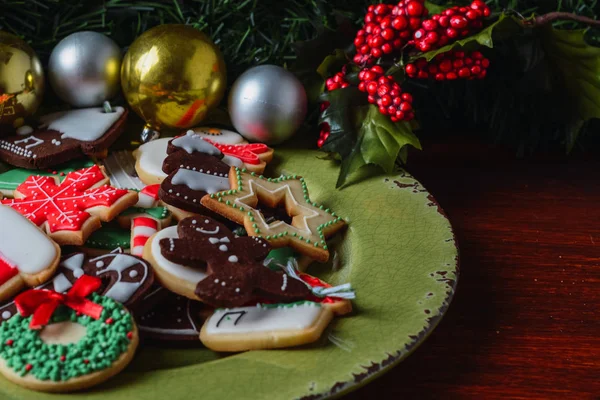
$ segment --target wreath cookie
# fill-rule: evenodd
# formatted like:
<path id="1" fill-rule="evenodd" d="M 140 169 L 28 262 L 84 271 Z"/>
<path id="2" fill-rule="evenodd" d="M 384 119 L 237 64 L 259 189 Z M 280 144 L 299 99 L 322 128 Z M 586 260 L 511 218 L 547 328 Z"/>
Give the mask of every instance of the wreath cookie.
<path id="1" fill-rule="evenodd" d="M 109 298 L 92 293 L 101 286 L 100 279 L 83 275 L 66 294 L 45 290 L 28 290 L 15 298 L 19 313 L 0 326 L 0 372 L 9 380 L 26 388 L 48 392 L 67 392 L 91 387 L 108 379 L 124 369 L 132 359 L 138 344 L 138 332 L 132 316 L 121 304 Z"/>

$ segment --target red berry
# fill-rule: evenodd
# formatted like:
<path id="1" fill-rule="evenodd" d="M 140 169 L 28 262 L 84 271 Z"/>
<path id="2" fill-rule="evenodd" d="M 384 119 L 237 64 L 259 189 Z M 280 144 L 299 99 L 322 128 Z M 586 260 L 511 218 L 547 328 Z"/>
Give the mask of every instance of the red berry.
<path id="1" fill-rule="evenodd" d="M 418 17 L 422 15 L 424 10 L 422 3 L 416 1 L 413 1 L 409 2 L 406 8 L 408 15 L 415 17 Z"/>
<path id="2" fill-rule="evenodd" d="M 406 93 L 402 93 L 402 100 L 406 101 L 407 102 L 412 103 L 413 99 L 411 94 L 410 96 L 410 94 L 405 92 Z"/>
<path id="3" fill-rule="evenodd" d="M 462 16 L 456 15 L 457 16 L 452 16 L 450 19 L 450 25 L 454 28 L 460 29 L 465 28 L 468 24 L 468 22 L 466 18 Z"/>
<path id="4" fill-rule="evenodd" d="M 66 356 L 65 355 L 61 355 L 60 357 L 60 361 L 63 362 L 66 360 Z"/>
<path id="5" fill-rule="evenodd" d="M 128 339 L 132 339 L 133 335 L 133 331 L 132 333 L 131 331 L 127 333 L 127 337 Z"/>
<path id="6" fill-rule="evenodd" d="M 395 115 L 396 111 L 396 107 L 392 106 L 389 106 L 387 109 L 388 116 L 389 115 Z"/>
<path id="7" fill-rule="evenodd" d="M 485 59 L 481 60 L 481 66 L 485 68 L 488 68 L 490 64 L 490 61 L 488 59 Z"/>
<path id="8" fill-rule="evenodd" d="M 378 78 L 377 83 L 380 85 L 387 85 L 388 83 L 388 78 L 384 76 L 382 76 Z"/>
<path id="9" fill-rule="evenodd" d="M 384 37 L 380 36 L 375 36 L 374 38 L 373 36 L 371 43 L 369 43 L 370 46 L 375 47 L 381 47 L 385 41 L 386 40 Z"/>
<path id="10" fill-rule="evenodd" d="M 400 93 L 400 92 L 399 88 L 395 88 L 393 89 L 389 92 L 390 96 L 394 97 L 398 97 Z"/>
<path id="11" fill-rule="evenodd" d="M 421 19 L 417 17 L 413 17 L 409 19 L 409 25 L 411 29 L 411 30 L 415 30 L 419 28 L 421 24 Z"/>
<path id="12" fill-rule="evenodd" d="M 383 106 L 388 106 L 392 104 L 392 97 L 389 95 L 385 95 L 381 97 L 381 102 Z"/>
<path id="13" fill-rule="evenodd" d="M 8 346 L 12 346 L 14 342 L 12 339 L 7 339 L 9 340 L 6 340 L 5 344 Z"/>
<path id="14" fill-rule="evenodd" d="M 374 13 L 377 15 L 381 15 L 386 14 L 388 10 L 387 5 L 383 4 L 378 4 L 374 9 Z"/>
<path id="15" fill-rule="evenodd" d="M 368 99 L 369 103 L 374 104 L 375 104 L 376 101 L 375 96 L 371 95 L 368 95 Z"/>
<path id="16" fill-rule="evenodd" d="M 33 367 L 33 365 L 31 364 L 26 364 L 25 369 L 28 373 Z"/>
<path id="17" fill-rule="evenodd" d="M 475 59 L 480 60 L 484 58 L 482 53 L 478 51 L 473 51 L 471 55 L 472 58 Z"/>
<path id="18" fill-rule="evenodd" d="M 449 23 L 449 17 L 445 16 L 440 16 L 439 20 L 438 21 L 439 25 L 445 28 L 448 27 Z"/>
<path id="19" fill-rule="evenodd" d="M 455 10 L 452 8 L 450 8 L 445 10 L 444 9 L 443 14 L 447 16 L 451 16 L 455 14 Z"/>
<path id="20" fill-rule="evenodd" d="M 439 35 L 435 32 L 428 32 L 424 40 L 428 42 L 426 43 L 433 44 L 437 43 L 439 39 Z"/>
<path id="21" fill-rule="evenodd" d="M 445 80 L 445 75 L 443 73 L 439 73 L 435 75 L 435 79 L 438 81 L 442 81 Z"/>
<path id="22" fill-rule="evenodd" d="M 89 360 L 88 359 L 84 359 L 83 362 L 85 364 L 89 364 Z"/>
<path id="23" fill-rule="evenodd" d="M 471 73 L 470 69 L 466 67 L 462 68 L 458 71 L 458 76 L 462 78 L 466 78 L 470 77 Z"/>
<path id="24" fill-rule="evenodd" d="M 372 50 L 371 48 L 371 55 L 372 55 L 376 58 L 380 58 L 382 55 L 382 50 L 377 48 L 373 48 Z"/>
<path id="25" fill-rule="evenodd" d="M 479 18 L 481 14 L 476 10 L 470 10 L 464 15 L 470 20 L 475 20 Z"/>
<path id="26" fill-rule="evenodd" d="M 477 76 L 478 79 L 482 79 L 486 77 L 487 72 L 486 70 L 482 70 Z"/>
<path id="27" fill-rule="evenodd" d="M 471 73 L 475 75 L 479 74 L 481 71 L 481 67 L 476 65 L 471 67 Z"/>
<path id="28" fill-rule="evenodd" d="M 380 106 L 379 108 L 379 112 L 384 115 L 387 115 L 387 108 L 383 106 Z"/>
<path id="29" fill-rule="evenodd" d="M 424 20 L 422 23 L 422 27 L 427 31 L 433 31 L 437 29 L 438 28 L 438 24 L 435 20 L 431 19 L 427 20 Z"/>
<path id="30" fill-rule="evenodd" d="M 376 66 L 371 67 L 370 71 L 376 74 L 383 74 L 384 72 L 383 68 L 381 66 L 377 65 L 374 65 Z M 375 79 L 375 77 L 374 77 L 371 79 Z"/>
<path id="31" fill-rule="evenodd" d="M 408 23 L 406 17 L 402 16 L 397 16 L 392 22 L 392 27 L 398 31 L 403 30 L 407 27 Z"/>
<path id="32" fill-rule="evenodd" d="M 367 92 L 370 94 L 375 94 L 377 91 L 377 83 L 373 81 L 370 81 L 367 85 Z"/>
<path id="33" fill-rule="evenodd" d="M 397 110 L 395 115 L 398 120 L 403 120 L 405 117 L 405 112 L 401 110 Z"/>
<path id="34" fill-rule="evenodd" d="M 400 110 L 405 111 L 409 111 L 413 108 L 412 107 L 410 103 L 405 101 L 406 102 L 402 102 L 400 106 Z"/>
<path id="35" fill-rule="evenodd" d="M 453 66 L 455 69 L 459 69 L 460 68 L 464 65 L 464 61 L 461 59 L 455 59 L 453 62 Z"/>
<path id="36" fill-rule="evenodd" d="M 428 43 L 424 41 L 420 41 L 422 42 L 419 42 L 418 47 L 421 52 L 426 52 L 430 50 L 431 49 L 431 45 Z"/>
<path id="37" fill-rule="evenodd" d="M 109 318 L 105 320 L 105 323 L 109 325 L 113 323 L 114 321 L 114 319 L 110 317 Z"/>
<path id="38" fill-rule="evenodd" d="M 427 79 L 428 77 L 428 76 L 427 72 L 421 71 L 419 71 L 417 75 L 418 78 L 421 79 Z"/>
<path id="39" fill-rule="evenodd" d="M 414 39 L 420 39 L 424 37 L 426 33 L 424 29 L 418 29 L 414 34 Z"/>
<path id="40" fill-rule="evenodd" d="M 384 54 L 388 54 L 392 53 L 393 49 L 393 48 L 389 43 L 385 43 L 385 44 L 381 46 L 381 50 L 382 50 Z"/>
<path id="41" fill-rule="evenodd" d="M 449 80 L 453 80 L 457 79 L 458 76 L 457 75 L 455 72 L 448 72 L 446 75 L 446 79 Z"/>
<path id="42" fill-rule="evenodd" d="M 439 66 L 440 71 L 444 72 L 448 72 L 452 70 L 452 62 L 449 60 L 445 60 L 441 62 Z"/>
<path id="43" fill-rule="evenodd" d="M 395 97 L 393 100 L 393 105 L 398 106 L 401 104 L 402 99 L 399 97 Z"/>
<path id="44" fill-rule="evenodd" d="M 318 139 L 317 144 L 320 149 L 323 146 L 324 142 L 324 140 L 322 139 Z"/>
<path id="45" fill-rule="evenodd" d="M 455 29 L 451 28 L 447 28 L 446 30 L 446 34 L 449 38 L 453 39 L 457 37 L 458 36 L 458 32 Z"/>

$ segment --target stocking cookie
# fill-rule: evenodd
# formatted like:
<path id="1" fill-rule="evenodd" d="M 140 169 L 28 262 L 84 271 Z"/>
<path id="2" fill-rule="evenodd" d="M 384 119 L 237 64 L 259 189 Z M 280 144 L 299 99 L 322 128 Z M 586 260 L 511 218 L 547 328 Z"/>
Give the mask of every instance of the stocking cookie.
<path id="1" fill-rule="evenodd" d="M 202 301 L 216 307 L 233 307 L 246 304 L 257 296 L 277 301 L 293 301 L 307 298 L 312 293 L 303 283 L 264 267 L 262 263 L 270 248 L 265 240 L 251 237 L 237 237 L 224 225 L 206 216 L 196 216 L 180 221 L 177 227 L 170 227 L 159 232 L 150 239 L 144 249 L 144 258 L 151 262 L 158 280 L 168 289 L 189 298 Z"/>
<path id="2" fill-rule="evenodd" d="M 119 224 L 124 228 L 129 227 L 131 231 L 130 248 L 130 253 L 137 256 L 142 256 L 144 246 L 150 237 L 164 227 L 169 226 L 171 219 L 171 215 L 167 208 L 159 206 L 158 192 L 160 185 L 148 185 L 139 192 L 139 200 L 135 207 L 128 209 L 118 217 Z"/>
<path id="3" fill-rule="evenodd" d="M 61 183 L 68 173 L 84 168 L 90 167 L 94 165 L 94 162 L 88 159 L 80 159 L 78 160 L 74 160 L 51 169 L 44 171 L 37 171 L 21 168 L 16 168 L 0 173 L 0 194 L 8 197 L 12 197 L 15 189 L 31 176 L 33 175 L 46 176 L 56 176 Z"/>
<path id="4" fill-rule="evenodd" d="M 160 340 L 177 341 L 186 341 L 190 340 L 197 341 L 203 322 L 202 314 L 206 308 L 201 302 L 192 300 L 182 296 L 173 293 L 161 287 L 157 287 L 145 297 L 144 301 L 153 302 L 156 304 L 147 313 L 143 314 L 137 318 L 140 331 L 144 337 L 147 337 Z M 154 302 L 152 297 L 161 297 L 160 301 Z"/>
<path id="5" fill-rule="evenodd" d="M 317 340 L 334 317 L 332 311 L 318 303 L 306 301 L 296 303 L 286 304 L 260 304 L 256 306 L 231 308 L 227 309 L 217 309 L 202 327 L 200 338 L 205 346 L 215 351 L 232 352 L 291 347 L 311 343 Z"/>
<path id="6" fill-rule="evenodd" d="M 229 176 L 231 190 L 216 193 L 204 196 L 201 203 L 211 210 L 245 227 L 249 235 L 264 238 L 274 247 L 281 247 L 288 246 L 323 263 L 329 259 L 329 252 L 325 239 L 345 226 L 345 222 L 332 211 L 311 201 L 308 192 L 304 179 L 295 175 L 289 176 L 283 176 L 273 179 L 250 173 L 243 169 L 232 167 Z M 257 208 L 259 203 L 272 208 L 283 205 L 288 215 L 291 219 L 291 223 L 279 220 L 269 223 L 265 219 L 263 215 Z"/>
<path id="7" fill-rule="evenodd" d="M 107 297 L 94 293 L 101 285 L 101 280 L 83 274 L 66 294 L 45 290 L 31 289 L 19 295 L 15 300 L 19 313 L 4 323 L 0 332 L 0 371 L 7 379 L 26 388 L 48 392 L 67 392 L 91 387 L 108 379 L 124 369 L 132 359 L 139 342 L 138 333 L 133 317 L 121 304 Z"/>
<path id="8" fill-rule="evenodd" d="M 116 140 L 124 129 L 128 111 L 121 107 L 116 107 L 108 113 L 102 108 L 75 109 L 51 114 L 40 117 L 44 127 L 36 130 L 29 134 L 8 136 L 0 140 L 0 159 L 14 166 L 30 169 L 43 169 L 85 156 L 95 156 L 103 154 Z"/>
<path id="9" fill-rule="evenodd" d="M 167 157 L 167 147 L 171 138 L 160 138 L 149 142 L 142 145 L 132 153 L 136 160 L 135 169 L 140 180 L 146 185 L 160 184 L 168 175 L 162 171 L 163 160 Z"/>
<path id="10" fill-rule="evenodd" d="M 201 205 L 201 198 L 208 193 L 213 193 L 229 188 L 229 182 L 228 177 L 229 167 L 220 160 L 222 153 L 214 146 L 194 135 L 187 134 L 173 140 L 169 145 L 168 150 L 169 155 L 163 163 L 163 171 L 169 175 L 162 183 L 159 193 L 160 199 L 169 206 L 179 210 L 195 214 L 207 213 L 206 208 Z M 173 211 L 177 215 L 185 214 L 179 211 Z"/>
<path id="11" fill-rule="evenodd" d="M 64 293 L 71 289 L 77 280 L 84 274 L 90 276 L 100 278 L 102 283 L 96 293 L 109 297 L 134 310 L 145 309 L 145 297 L 150 290 L 154 281 L 154 275 L 151 267 L 144 259 L 121 253 L 113 253 L 91 258 L 83 253 L 75 253 L 62 259 L 53 278 L 36 288 Z M 0 323 L 4 322 L 13 316 L 17 311 L 14 301 L 10 301 L 0 306 Z"/>
<path id="12" fill-rule="evenodd" d="M 68 173 L 60 185 L 55 177 L 31 176 L 14 191 L 14 199 L 0 201 L 15 209 L 47 232 L 49 236 L 61 245 L 83 245 L 91 233 L 100 227 L 100 221 L 110 221 L 123 211 L 137 202 L 138 196 L 136 192 L 115 188 L 105 185 L 108 180 L 100 166 L 94 166 Z"/>
<path id="13" fill-rule="evenodd" d="M 60 247 L 28 220 L 16 211 L 9 207 L 0 205 L 0 220 L 2 224 L 0 231 L 0 301 L 7 300 L 25 287 L 33 287 L 46 281 L 52 277 L 59 263 L 61 252 Z"/>

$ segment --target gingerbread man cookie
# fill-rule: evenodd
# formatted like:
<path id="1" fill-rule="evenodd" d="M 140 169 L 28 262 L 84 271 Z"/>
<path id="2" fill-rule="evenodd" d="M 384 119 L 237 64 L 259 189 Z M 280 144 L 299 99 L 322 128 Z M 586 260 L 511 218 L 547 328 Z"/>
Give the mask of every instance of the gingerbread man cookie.
<path id="1" fill-rule="evenodd" d="M 31 289 L 17 296 L 15 300 L 19 313 L 4 323 L 0 332 L 0 371 L 7 379 L 26 388 L 48 392 L 68 392 L 91 387 L 108 379 L 124 369 L 132 359 L 139 342 L 138 331 L 132 316 L 121 304 L 110 298 L 93 293 L 102 285 L 100 279 L 84 275 L 76 281 L 68 292 L 64 294 L 47 290 Z"/>
<path id="2" fill-rule="evenodd" d="M 107 113 L 103 108 L 76 109 L 51 114 L 41 117 L 43 127 L 25 135 L 15 135 L 6 137 L 0 140 L 0 159 L 14 166 L 30 169 L 43 169 L 85 156 L 105 156 L 108 149 L 117 139 L 125 127 L 128 111 L 121 107 L 116 107 Z"/>
<path id="3" fill-rule="evenodd" d="M 199 300 L 216 307 L 232 307 L 247 304 L 255 297 L 263 297 L 275 301 L 293 301 L 307 298 L 312 293 L 304 284 L 281 273 L 274 272 L 262 265 L 262 261 L 267 255 L 270 248 L 265 240 L 251 237 L 237 237 L 224 225 L 206 216 L 196 216 L 180 221 L 177 227 L 170 227 L 159 232 L 150 239 L 144 249 L 144 258 L 151 262 L 158 280 L 168 289 L 189 298 Z"/>
<path id="4" fill-rule="evenodd" d="M 0 231 L 0 302 L 8 299 L 26 287 L 33 287 L 46 281 L 52 277 L 59 263 L 61 250 L 58 245 L 28 220 L 16 211 L 7 206 L 0 205 L 0 220 L 2 224 Z"/>
<path id="5" fill-rule="evenodd" d="M 100 221 L 110 221 L 123 211 L 138 202 L 138 196 L 136 192 L 107 186 L 108 179 L 101 167 L 95 165 L 90 167 L 68 173 L 63 181 L 59 184 L 57 178 L 49 176 L 31 176 L 14 191 L 14 199 L 1 200 L 1 203 L 15 209 L 47 232 L 49 236 L 61 245 L 83 245 L 91 233 L 100 227 Z"/>
<path id="6" fill-rule="evenodd" d="M 232 167 L 229 176 L 231 190 L 216 193 L 204 196 L 201 203 L 211 210 L 245 227 L 249 235 L 264 238 L 274 247 L 281 247 L 288 246 L 299 252 L 319 261 L 324 262 L 328 260 L 329 252 L 325 239 L 345 226 L 345 221 L 330 210 L 310 200 L 304 178 L 295 175 L 278 177 L 274 179 L 261 176 L 243 169 Z M 279 220 L 270 223 L 266 221 L 262 212 L 257 209 L 259 203 L 274 208 L 280 205 L 284 206 L 288 215 L 291 219 L 291 223 Z"/>

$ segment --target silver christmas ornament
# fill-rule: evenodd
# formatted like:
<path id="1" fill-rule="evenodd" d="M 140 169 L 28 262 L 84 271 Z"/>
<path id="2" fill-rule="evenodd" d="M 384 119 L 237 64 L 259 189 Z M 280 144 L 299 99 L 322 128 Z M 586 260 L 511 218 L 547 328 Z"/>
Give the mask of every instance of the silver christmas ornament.
<path id="1" fill-rule="evenodd" d="M 229 98 L 229 111 L 233 125 L 240 134 L 250 141 L 257 141 L 269 144 L 276 144 L 284 141 L 291 137 L 298 129 L 306 116 L 307 106 L 307 97 L 303 86 L 293 74 L 280 67 L 273 65 L 262 65 L 250 69 L 243 73 L 233 84 Z"/>
<path id="2" fill-rule="evenodd" d="M 100 106 L 105 100 L 109 100 L 115 96 L 120 89 L 121 50 L 114 41 L 101 33 L 86 31 L 72 34 L 61 40 L 53 50 L 49 59 L 48 72 L 49 81 L 56 94 L 64 101 L 75 107 L 85 107 Z"/>

